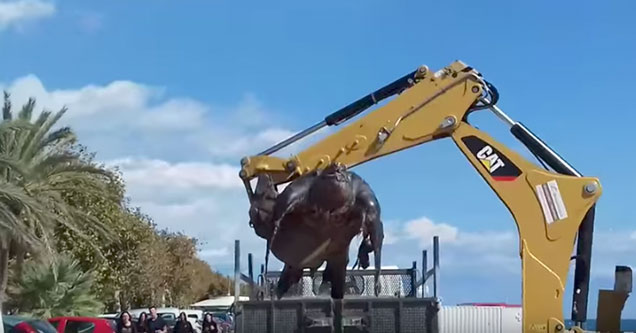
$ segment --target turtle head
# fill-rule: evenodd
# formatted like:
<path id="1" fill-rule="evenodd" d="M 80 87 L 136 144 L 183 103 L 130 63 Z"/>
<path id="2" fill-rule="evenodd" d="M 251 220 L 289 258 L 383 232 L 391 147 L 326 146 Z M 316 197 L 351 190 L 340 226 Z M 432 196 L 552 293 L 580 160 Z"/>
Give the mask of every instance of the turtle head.
<path id="1" fill-rule="evenodd" d="M 349 182 L 351 177 L 347 171 L 346 165 L 339 163 L 333 163 L 326 166 L 322 172 L 321 171 L 320 177 L 324 179 L 334 180 L 340 182 Z"/>
<path id="2" fill-rule="evenodd" d="M 354 195 L 352 187 L 352 178 L 345 165 L 338 163 L 333 163 L 324 168 L 313 183 L 308 193 L 310 201 L 318 210 L 326 212 L 331 210 L 331 212 L 346 209 L 353 203 Z"/>

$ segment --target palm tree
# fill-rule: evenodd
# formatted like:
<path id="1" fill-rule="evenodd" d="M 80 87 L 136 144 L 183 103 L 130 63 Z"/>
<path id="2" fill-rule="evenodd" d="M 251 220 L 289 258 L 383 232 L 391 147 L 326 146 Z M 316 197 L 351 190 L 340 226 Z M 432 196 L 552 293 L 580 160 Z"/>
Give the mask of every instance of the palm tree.
<path id="1" fill-rule="evenodd" d="M 121 198 L 110 191 L 108 185 L 113 176 L 111 172 L 97 165 L 78 148 L 76 135 L 68 126 L 51 131 L 68 109 L 64 108 L 55 113 L 44 109 L 34 121 L 32 120 L 36 100 L 30 98 L 14 119 L 9 93 L 4 93 L 3 120 L 0 126 L 0 309 L 8 277 L 8 266 L 10 253 L 16 261 L 17 274 L 20 274 L 25 253 L 54 253 L 52 235 L 56 227 L 62 226 L 70 230 L 80 237 L 85 237 L 85 231 L 89 228 L 106 237 L 111 234 L 106 227 L 106 221 L 100 221 L 84 212 L 67 204 L 63 197 L 64 191 L 78 191 L 87 195 L 115 200 L 121 203 Z"/>
<path id="2" fill-rule="evenodd" d="M 91 289 L 94 278 L 92 272 L 83 272 L 78 265 L 78 261 L 66 256 L 56 256 L 48 259 L 31 259 L 26 262 L 21 279 L 13 279 L 8 289 L 8 293 L 11 297 L 11 305 L 20 309 L 20 314 L 45 319 L 60 316 L 94 316 L 101 312 L 104 305 L 97 300 Z"/>

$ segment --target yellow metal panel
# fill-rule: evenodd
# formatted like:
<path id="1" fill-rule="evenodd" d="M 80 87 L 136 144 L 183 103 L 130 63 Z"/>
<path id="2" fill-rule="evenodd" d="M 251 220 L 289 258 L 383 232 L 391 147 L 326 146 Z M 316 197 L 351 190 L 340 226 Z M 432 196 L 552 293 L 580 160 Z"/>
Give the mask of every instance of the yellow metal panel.
<path id="1" fill-rule="evenodd" d="M 452 138 L 460 149 L 511 212 L 518 228 L 522 266 L 522 288 L 523 322 L 524 332 L 558 332 L 557 327 L 564 328 L 562 306 L 567 274 L 576 234 L 585 214 L 600 196 L 602 191 L 598 178 L 568 176 L 554 173 L 540 169 L 517 153 L 512 151 L 483 132 L 464 123 L 462 123 L 453 133 Z M 511 163 L 520 171 L 516 178 L 511 177 L 497 181 L 491 174 L 488 167 L 467 146 L 463 139 L 468 137 L 476 137 L 490 147 L 489 152 L 496 152 L 498 159 L 507 159 L 506 163 Z M 560 193 L 551 193 L 563 201 L 567 217 L 551 222 L 546 221 L 537 187 L 554 180 Z M 586 194 L 583 189 L 589 183 L 597 183 L 597 191 L 592 194 Z"/>

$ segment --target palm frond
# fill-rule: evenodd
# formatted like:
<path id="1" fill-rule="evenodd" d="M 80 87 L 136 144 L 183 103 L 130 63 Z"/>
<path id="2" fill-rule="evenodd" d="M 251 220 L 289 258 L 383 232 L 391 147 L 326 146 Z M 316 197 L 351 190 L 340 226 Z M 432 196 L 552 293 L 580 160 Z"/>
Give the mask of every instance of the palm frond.
<path id="1" fill-rule="evenodd" d="M 18 118 L 23 120 L 30 121 L 31 121 L 32 114 L 35 106 L 36 100 L 32 97 L 30 97 L 27 102 L 28 103 L 24 104 L 22 108 L 18 114 Z"/>
<path id="2" fill-rule="evenodd" d="M 20 155 L 22 143 L 26 134 L 33 128 L 33 124 L 20 119 L 0 122 L 0 151 L 5 156 L 13 157 L 17 159 Z"/>
<path id="3" fill-rule="evenodd" d="M 35 127 L 39 128 L 40 127 L 45 123 L 52 113 L 52 111 L 48 110 L 43 110 L 38 117 L 38 119 L 34 122 Z"/>
<path id="4" fill-rule="evenodd" d="M 3 216 L 3 222 L 7 228 L 7 232 L 13 234 L 13 238 L 31 247 L 37 247 L 41 245 L 41 240 L 29 229 L 29 225 L 24 223 L 24 219 L 31 217 L 38 219 L 44 223 L 50 222 L 50 213 L 42 206 L 40 202 L 26 193 L 20 188 L 10 183 L 0 182 L 0 210 Z M 9 217 L 13 214 L 13 218 Z"/>
<path id="5" fill-rule="evenodd" d="M 88 165 L 84 165 L 77 163 L 61 165 L 52 167 L 45 171 L 43 169 L 44 175 L 39 179 L 44 179 L 52 184 L 66 183 L 71 182 L 77 182 L 78 185 L 93 188 L 104 188 L 109 183 L 114 181 L 115 177 L 111 171 L 104 169 Z"/>
<path id="6" fill-rule="evenodd" d="M 5 157 L 2 155 L 0 155 L 0 168 L 6 168 L 12 171 L 12 172 L 21 176 L 26 176 L 25 172 L 25 168 L 23 166 L 21 162 L 14 159 Z M 7 179 L 5 179 L 5 181 L 10 181 Z"/>
<path id="7" fill-rule="evenodd" d="M 31 136 L 26 144 L 26 149 L 22 155 L 23 158 L 28 158 L 34 156 L 36 149 L 42 141 L 44 135 L 46 135 L 62 116 L 67 112 L 67 108 L 65 107 L 55 113 L 53 117 L 47 117 L 43 124 L 36 124 L 37 132 L 36 130 L 32 137 Z"/>
<path id="8" fill-rule="evenodd" d="M 38 175 L 40 178 L 44 178 L 48 177 L 50 172 L 54 172 L 56 169 L 67 168 L 65 167 L 72 164 L 76 164 L 79 158 L 78 154 L 73 152 L 60 152 L 62 153 L 43 154 L 39 156 L 40 158 L 29 159 L 30 163 L 28 167 L 32 170 L 34 175 Z"/>
<path id="9" fill-rule="evenodd" d="M 72 144 L 76 142 L 77 138 L 75 134 L 70 127 L 62 127 L 48 134 L 39 144 L 38 150 L 42 150 L 48 147 L 54 146 L 59 147 L 67 147 Z"/>
<path id="10" fill-rule="evenodd" d="M 23 226 L 21 218 L 20 220 L 13 211 L 12 207 L 6 203 L 0 200 L 0 233 L 4 235 L 9 235 L 13 237 L 10 237 L 16 239 L 15 235 L 22 235 L 24 232 L 27 237 L 29 237 L 28 230 Z M 36 239 L 31 239 L 27 241 L 35 242 L 39 241 Z"/>
<path id="11" fill-rule="evenodd" d="M 94 280 L 94 271 L 82 272 L 77 261 L 65 256 L 55 256 L 29 260 L 25 265 L 22 279 L 13 279 L 8 290 L 12 305 L 20 310 L 19 314 L 45 319 L 57 316 L 95 316 L 103 309 L 103 305 L 97 299 L 91 290 Z"/>
<path id="12" fill-rule="evenodd" d="M 12 117 L 11 107 L 10 94 L 6 91 L 3 92 L 4 97 L 3 110 L 2 108 L 3 116 L 3 121 L 9 121 L 13 118 Z"/>
<path id="13" fill-rule="evenodd" d="M 4 132 L 10 130 L 27 130 L 33 128 L 33 124 L 30 123 L 21 119 L 14 119 L 16 120 L 4 121 L 0 124 L 0 131 Z"/>
<path id="14" fill-rule="evenodd" d="M 52 112 L 45 110 L 40 113 L 38 119 L 31 125 L 33 125 L 29 131 L 24 131 L 21 133 L 20 148 L 18 152 L 21 159 L 27 159 L 31 156 L 26 156 L 30 146 L 31 146 L 38 132 L 49 117 Z M 29 120 L 30 123 L 30 117 Z"/>

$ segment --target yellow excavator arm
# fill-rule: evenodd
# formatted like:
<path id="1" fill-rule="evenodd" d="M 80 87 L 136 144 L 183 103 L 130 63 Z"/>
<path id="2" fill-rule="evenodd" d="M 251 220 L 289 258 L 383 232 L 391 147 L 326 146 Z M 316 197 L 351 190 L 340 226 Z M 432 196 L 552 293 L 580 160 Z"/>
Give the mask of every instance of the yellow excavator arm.
<path id="1" fill-rule="evenodd" d="M 249 180 L 264 174 L 270 175 L 275 184 L 285 183 L 313 170 L 323 168 L 331 163 L 341 163 L 350 167 L 411 147 L 442 138 L 451 138 L 460 150 L 510 211 L 518 227 L 522 275 L 522 290 L 523 332 L 562 332 L 566 331 L 563 312 L 564 292 L 571 260 L 576 258 L 573 304 L 573 321 L 580 323 L 586 320 L 594 207 L 602 192 L 599 180 L 593 177 L 584 177 L 523 125 L 512 120 L 496 106 L 498 92 L 479 72 L 459 60 L 434 73 L 423 66 L 373 93 L 328 116 L 325 120 L 257 155 L 242 158 L 240 175 L 251 198 L 253 192 Z M 534 164 L 468 123 L 467 116 L 477 110 L 490 110 L 509 125 L 512 133 L 543 163 L 553 170 Z M 396 95 L 393 99 L 357 120 L 345 125 L 338 131 L 306 149 L 288 158 L 275 157 L 270 154 L 326 126 L 339 125 L 361 113 L 381 100 Z M 571 258 L 578 234 L 577 255 Z"/>

